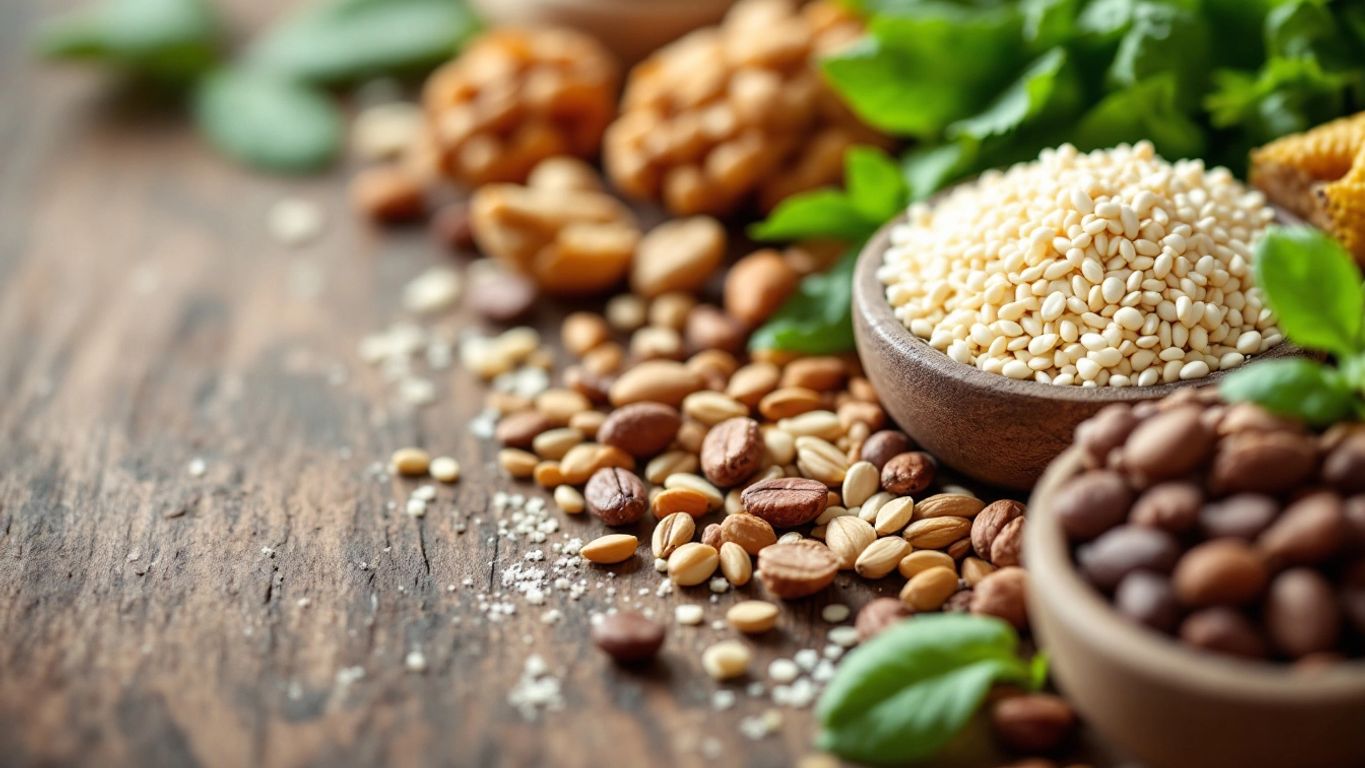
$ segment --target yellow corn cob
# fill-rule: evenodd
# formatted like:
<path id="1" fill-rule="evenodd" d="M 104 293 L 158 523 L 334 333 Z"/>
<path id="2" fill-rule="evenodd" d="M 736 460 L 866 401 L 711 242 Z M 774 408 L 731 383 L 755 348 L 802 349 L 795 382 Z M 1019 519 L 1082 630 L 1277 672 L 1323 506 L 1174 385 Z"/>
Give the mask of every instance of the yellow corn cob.
<path id="1" fill-rule="evenodd" d="M 1335 235 L 1361 262 L 1365 264 L 1365 112 L 1330 122 L 1303 133 L 1286 136 L 1254 151 L 1251 158 L 1251 182 L 1266 194 L 1269 200 Z"/>

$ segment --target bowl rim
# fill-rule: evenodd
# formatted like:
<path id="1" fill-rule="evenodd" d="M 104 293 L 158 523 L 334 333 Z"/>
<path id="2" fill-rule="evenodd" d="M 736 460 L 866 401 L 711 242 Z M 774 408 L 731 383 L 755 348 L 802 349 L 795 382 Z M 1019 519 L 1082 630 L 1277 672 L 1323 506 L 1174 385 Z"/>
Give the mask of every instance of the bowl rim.
<path id="1" fill-rule="evenodd" d="M 1273 701 L 1281 704 L 1359 699 L 1365 692 L 1365 659 L 1350 659 L 1309 671 L 1296 669 L 1290 664 L 1248 660 L 1190 649 L 1171 637 L 1124 619 L 1075 569 L 1067 541 L 1050 507 L 1050 500 L 1062 483 L 1083 469 L 1081 452 L 1073 446 L 1051 463 L 1029 499 L 1023 562 L 1029 574 L 1030 603 L 1045 602 L 1056 623 L 1062 624 L 1088 648 L 1106 648 L 1105 653 L 1124 665 L 1142 665 L 1144 673 L 1170 686 L 1214 689 L 1228 697 Z"/>
<path id="2" fill-rule="evenodd" d="M 856 309 L 866 321 L 869 329 L 902 356 L 916 359 L 932 367 L 937 374 L 973 388 L 996 391 L 1012 397 L 1040 401 L 1060 401 L 1076 403 L 1130 403 L 1161 398 L 1183 388 L 1215 384 L 1237 369 L 1219 370 L 1197 379 L 1146 386 L 1104 387 L 1061 386 L 1041 383 L 1033 380 L 1016 380 L 955 361 L 914 334 L 896 318 L 877 273 L 891 244 L 892 230 L 908 221 L 909 213 L 905 211 L 883 225 L 867 242 L 858 255 L 853 278 L 853 299 Z M 1246 362 L 1300 354 L 1301 350 L 1286 341 L 1254 356 Z"/>

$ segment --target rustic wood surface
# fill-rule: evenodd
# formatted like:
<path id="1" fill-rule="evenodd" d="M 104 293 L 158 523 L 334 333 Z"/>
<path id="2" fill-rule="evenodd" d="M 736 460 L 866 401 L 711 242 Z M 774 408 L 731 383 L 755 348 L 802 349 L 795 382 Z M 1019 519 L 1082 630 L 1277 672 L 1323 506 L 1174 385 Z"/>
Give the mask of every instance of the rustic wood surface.
<path id="1" fill-rule="evenodd" d="M 476 607 L 529 547 L 499 541 L 489 499 L 512 484 L 498 478 L 488 448 L 464 428 L 481 401 L 476 381 L 453 369 L 438 376 L 439 402 L 414 414 L 393 408 L 390 389 L 356 358 L 357 341 L 400 317 L 400 287 L 427 266 L 452 259 L 418 231 L 376 232 L 348 216 L 341 173 L 304 180 L 269 179 L 237 169 L 205 149 L 173 109 L 128 98 L 103 76 L 34 64 L 24 42 L 36 19 L 64 3 L 21 3 L 0 8 L 0 423 L 0 765 L 192 766 L 271 765 L 790 765 L 811 751 L 810 715 L 783 709 L 784 728 L 759 742 L 741 736 L 736 722 L 770 707 L 743 695 L 733 711 L 716 712 L 697 656 L 721 631 L 673 626 L 663 661 L 641 672 L 614 669 L 586 640 L 589 615 L 616 603 L 594 577 L 583 599 L 533 606 L 516 597 L 517 614 L 492 623 Z M 459 457 L 466 475 L 422 520 L 402 513 L 409 484 L 374 478 L 367 468 L 407 443 Z M 295 251 L 273 241 L 264 225 L 270 205 L 288 195 L 324 206 L 329 222 L 320 241 Z M 563 680 L 564 709 L 528 723 L 506 699 L 532 652 Z M 775 636 L 760 642 L 759 671 L 771 657 L 825 644 L 818 600 L 790 605 Z M 655 574 L 626 567 L 614 582 L 619 592 L 670 617 L 679 597 L 654 597 Z M 233 17 L 245 29 L 271 17 L 271 3 L 251 2 Z M 862 585 L 834 589 L 830 598 L 857 606 L 873 593 Z M 426 673 L 405 671 L 404 657 L 416 648 L 428 659 Z M 565 528 L 588 536 L 598 530 L 591 521 L 565 520 Z M 971 765 L 998 763 L 978 742 Z M 540 621 L 549 607 L 564 611 L 561 623 Z M 729 595 L 707 610 L 707 621 L 720 617 Z M 694 589 L 681 599 L 706 604 L 710 595 Z M 555 310 L 545 309 L 537 324 L 552 330 Z M 205 462 L 202 477 L 187 469 L 195 458 Z"/>

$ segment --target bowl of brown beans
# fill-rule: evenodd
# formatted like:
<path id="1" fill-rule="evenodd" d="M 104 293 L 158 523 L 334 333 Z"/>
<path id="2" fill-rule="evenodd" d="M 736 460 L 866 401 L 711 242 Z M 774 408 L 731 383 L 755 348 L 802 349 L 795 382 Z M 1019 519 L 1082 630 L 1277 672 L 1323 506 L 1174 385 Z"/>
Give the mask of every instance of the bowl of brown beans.
<path id="1" fill-rule="evenodd" d="M 1152 766 L 1254 766 L 1306 768 L 1365 764 L 1365 740 L 1359 736 L 1365 717 L 1365 424 L 1339 425 L 1320 433 L 1249 404 L 1227 404 L 1210 388 L 1184 391 L 1161 401 L 1109 407 L 1077 429 L 1075 445 L 1053 463 L 1033 495 L 1023 554 L 1031 579 L 1029 603 L 1033 631 L 1050 658 L 1056 683 L 1098 732 Z"/>

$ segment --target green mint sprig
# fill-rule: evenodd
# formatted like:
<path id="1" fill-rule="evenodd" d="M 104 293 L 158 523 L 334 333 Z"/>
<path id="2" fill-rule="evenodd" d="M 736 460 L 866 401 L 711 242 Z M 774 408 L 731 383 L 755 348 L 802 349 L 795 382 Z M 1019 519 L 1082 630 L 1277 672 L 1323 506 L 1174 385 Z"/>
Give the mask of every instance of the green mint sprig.
<path id="1" fill-rule="evenodd" d="M 929 759 L 968 724 L 995 683 L 1009 683 L 1036 690 L 1046 682 L 1046 660 L 1040 655 L 1030 660 L 1019 656 L 1017 635 L 1008 623 L 992 617 L 958 614 L 924 614 L 889 627 L 846 657 L 819 701 L 816 712 L 820 725 L 818 746 L 848 760 L 876 764 L 901 764 Z"/>
<path id="2" fill-rule="evenodd" d="M 1252 401 L 1273 412 L 1302 420 L 1314 426 L 1324 426 L 1344 419 L 1365 417 L 1365 292 L 1360 271 L 1346 250 L 1328 235 L 1308 227 L 1272 228 L 1256 245 L 1254 263 L 1256 281 L 1286 338 L 1304 348 L 1329 353 L 1335 361 L 1335 366 L 1300 357 L 1252 363 L 1223 380 L 1220 390 L 1227 401 Z"/>

